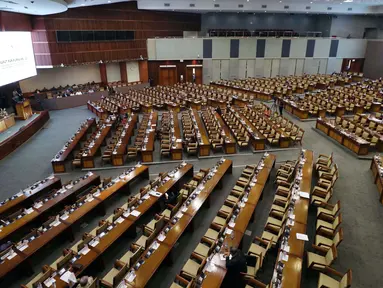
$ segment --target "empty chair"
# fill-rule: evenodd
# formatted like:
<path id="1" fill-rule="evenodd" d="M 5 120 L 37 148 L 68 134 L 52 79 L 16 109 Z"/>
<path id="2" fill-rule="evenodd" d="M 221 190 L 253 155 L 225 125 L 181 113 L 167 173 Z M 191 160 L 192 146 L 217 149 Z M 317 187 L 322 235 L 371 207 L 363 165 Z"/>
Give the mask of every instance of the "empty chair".
<path id="1" fill-rule="evenodd" d="M 337 247 L 343 240 L 343 229 L 341 228 L 340 227 L 336 234 L 332 237 L 330 238 L 320 235 L 316 235 L 315 238 L 315 245 L 325 249 L 329 249 L 332 245 L 335 245 Z"/>
<path id="2" fill-rule="evenodd" d="M 321 207 L 318 207 L 317 212 L 317 218 L 323 220 L 334 219 L 340 210 L 341 204 L 340 206 L 340 201 L 339 201 L 334 205 L 328 203 L 324 203 Z"/>
<path id="3" fill-rule="evenodd" d="M 351 287 L 352 281 L 352 271 L 350 268 L 344 275 L 341 273 L 330 267 L 327 267 L 324 272 L 328 273 L 326 274 L 322 273 L 319 273 L 318 286 L 318 288 L 347 288 Z M 331 274 L 339 278 L 341 280 L 337 280 L 332 277 L 328 276 L 327 274 Z"/>
<path id="4" fill-rule="evenodd" d="M 333 236 L 340 225 L 341 225 L 342 221 L 342 216 L 340 213 L 338 216 L 333 219 L 333 220 L 328 222 L 323 220 L 317 219 L 316 228 L 316 232 L 317 234 L 328 235 Z"/>
<path id="5" fill-rule="evenodd" d="M 193 281 L 189 281 L 179 275 L 176 275 L 176 277 L 172 284 L 171 284 L 170 288 L 191 288 L 193 284 Z"/>
<path id="6" fill-rule="evenodd" d="M 181 271 L 181 276 L 186 278 L 187 279 L 195 279 L 200 272 L 204 266 L 206 262 L 206 259 L 193 252 L 191 256 L 187 261 L 183 267 Z"/>
<path id="7" fill-rule="evenodd" d="M 131 267 L 133 263 L 135 263 L 139 258 L 142 254 L 144 250 L 143 247 L 140 246 L 133 243 L 132 243 L 130 247 L 130 250 L 125 253 L 119 260 L 127 265 L 127 267 Z"/>
<path id="8" fill-rule="evenodd" d="M 337 250 L 334 244 L 328 250 L 317 246 L 313 245 L 313 248 L 319 252 L 324 253 L 325 253 L 324 256 L 311 252 L 307 252 L 307 267 L 311 269 L 323 271 L 333 263 L 336 259 L 338 255 L 337 254 Z"/>

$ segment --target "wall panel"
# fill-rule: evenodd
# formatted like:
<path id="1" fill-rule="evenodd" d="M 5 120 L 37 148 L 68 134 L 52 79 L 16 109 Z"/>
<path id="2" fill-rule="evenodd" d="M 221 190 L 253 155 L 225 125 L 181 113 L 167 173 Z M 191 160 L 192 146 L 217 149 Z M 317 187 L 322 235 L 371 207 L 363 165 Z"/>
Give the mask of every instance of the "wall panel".
<path id="1" fill-rule="evenodd" d="M 99 83 L 101 82 L 99 66 L 97 63 L 92 65 L 88 65 L 68 67 L 63 67 L 48 69 L 37 69 L 37 75 L 33 77 L 20 81 L 20 86 L 23 92 L 31 92 L 37 89 L 43 90 L 41 89 L 45 88 L 49 89 L 55 87 L 78 84 L 82 84 L 90 82 L 94 82 Z"/>
<path id="2" fill-rule="evenodd" d="M 229 79 L 230 72 L 229 71 L 229 60 L 221 60 L 221 79 Z"/>
<path id="3" fill-rule="evenodd" d="M 327 65 L 326 74 L 331 74 L 335 72 L 339 73 L 341 70 L 343 59 L 335 58 L 329 58 L 328 61 Z"/>
<path id="4" fill-rule="evenodd" d="M 303 59 L 297 59 L 295 69 L 295 76 L 299 76 L 303 75 L 304 65 L 305 60 Z"/>
<path id="5" fill-rule="evenodd" d="M 241 59 L 240 61 L 239 59 L 239 63 L 238 70 L 239 68 L 238 74 L 238 78 L 241 79 L 249 77 L 248 75 L 247 77 L 247 60 L 243 59 Z M 254 67 L 253 68 L 254 70 Z"/>
<path id="6" fill-rule="evenodd" d="M 258 57 L 255 61 L 255 71 L 254 76 L 258 78 L 260 77 L 264 77 L 264 65 L 265 59 L 259 59 Z"/>
<path id="7" fill-rule="evenodd" d="M 271 76 L 272 60 L 270 59 L 266 59 L 264 60 L 263 69 L 263 77 L 269 77 Z"/>
<path id="8" fill-rule="evenodd" d="M 238 79 L 239 77 L 239 60 L 237 59 L 230 59 L 229 62 L 229 79 L 233 80 L 234 79 Z"/>
<path id="9" fill-rule="evenodd" d="M 282 46 L 282 39 L 266 39 L 265 58 L 281 58 Z"/>
<path id="10" fill-rule="evenodd" d="M 364 58 L 366 53 L 367 41 L 366 39 L 339 39 L 338 51 L 337 56 L 339 58 Z"/>
<path id="11" fill-rule="evenodd" d="M 327 70 L 327 65 L 328 59 L 319 59 L 319 74 L 325 74 Z"/>
<path id="12" fill-rule="evenodd" d="M 331 39 L 316 39 L 316 41 L 314 53 L 314 58 L 328 58 L 329 56 L 330 47 L 331 43 Z"/>
<path id="13" fill-rule="evenodd" d="M 318 74 L 319 69 L 320 61 L 319 59 L 305 59 L 304 64 L 304 70 L 303 70 L 305 74 L 310 74 L 310 75 L 314 74 Z"/>
<path id="14" fill-rule="evenodd" d="M 209 84 L 212 79 L 212 66 L 213 64 L 211 59 L 204 59 L 203 62 L 203 84 Z"/>
<path id="15" fill-rule="evenodd" d="M 253 59 L 251 60 L 247 60 L 246 67 L 247 73 L 246 77 L 255 77 L 255 61 L 257 60 Z"/>
<path id="16" fill-rule="evenodd" d="M 239 52 L 239 58 L 246 59 L 251 59 L 256 58 L 257 40 L 257 38 L 248 38 L 246 39 L 240 39 Z"/>
<path id="17" fill-rule="evenodd" d="M 280 63 L 280 59 L 272 59 L 271 73 L 271 77 L 275 77 L 279 75 Z"/>
<path id="18" fill-rule="evenodd" d="M 281 59 L 280 62 L 280 66 L 279 75 L 284 76 L 286 76 L 295 75 L 295 71 L 296 59 Z"/>
<path id="19" fill-rule="evenodd" d="M 120 67 L 119 63 L 113 62 L 115 63 L 107 63 L 106 66 L 107 76 L 108 82 L 121 81 L 121 78 Z"/>
<path id="20" fill-rule="evenodd" d="M 138 61 L 128 61 L 130 62 L 126 62 L 127 72 L 128 83 L 129 82 L 133 82 L 140 81 L 140 79 L 139 66 Z"/>
<path id="21" fill-rule="evenodd" d="M 220 80 L 221 78 L 221 60 L 212 60 L 212 80 L 215 81 Z"/>
<path id="22" fill-rule="evenodd" d="M 212 42 L 212 58 L 221 59 L 229 59 L 230 57 L 230 39 L 227 39 L 223 38 L 221 39 L 213 39 Z"/>
<path id="23" fill-rule="evenodd" d="M 305 56 L 307 43 L 307 39 L 293 39 L 290 50 L 290 57 L 293 58 L 304 58 Z"/>

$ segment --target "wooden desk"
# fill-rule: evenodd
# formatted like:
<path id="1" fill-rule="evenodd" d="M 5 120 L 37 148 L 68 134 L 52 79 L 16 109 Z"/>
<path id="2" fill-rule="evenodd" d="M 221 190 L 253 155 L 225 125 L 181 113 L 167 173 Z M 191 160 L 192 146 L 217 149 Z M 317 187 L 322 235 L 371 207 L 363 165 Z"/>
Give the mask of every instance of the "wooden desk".
<path id="1" fill-rule="evenodd" d="M 222 130 L 221 133 L 223 133 L 225 138 L 224 141 L 224 150 L 226 154 L 235 154 L 236 152 L 236 141 L 230 129 L 223 120 L 221 116 L 217 113 L 219 112 L 214 111 L 214 115 L 217 120 L 219 123 Z"/>
<path id="2" fill-rule="evenodd" d="M 225 158 L 225 161 L 220 165 L 212 178 L 207 181 L 197 197 L 194 199 L 190 196 L 191 203 L 188 209 L 184 212 L 182 217 L 173 225 L 170 220 L 166 227 L 171 227 L 165 238 L 162 242 L 157 239 L 157 240 L 160 245 L 147 259 L 145 256 L 150 248 L 144 251 L 142 255 L 138 261 L 142 260 L 146 261 L 135 271 L 136 277 L 130 285 L 137 288 L 140 287 L 144 287 L 162 263 L 192 221 L 194 217 L 213 191 L 222 180 L 223 176 L 227 173 L 231 173 L 232 165 L 232 161 Z"/>
<path id="3" fill-rule="evenodd" d="M 243 237 L 250 222 L 253 217 L 257 205 L 262 196 L 263 190 L 269 178 L 271 171 L 275 164 L 276 156 L 272 154 L 268 154 L 263 161 L 264 166 L 260 170 L 256 176 L 257 181 L 254 186 L 252 186 L 249 192 L 248 199 L 244 207 L 240 208 L 240 210 L 235 221 L 234 227 L 226 227 L 232 230 L 232 234 L 225 236 L 224 243 L 221 247 L 221 253 L 225 252 L 224 251 L 225 244 L 229 247 L 239 248 L 241 246 Z M 206 277 L 202 283 L 202 287 L 210 288 L 211 287 L 220 287 L 221 284 L 226 274 L 226 263 L 218 257 L 213 257 L 212 262 L 216 267 L 220 267 L 220 269 L 215 269 L 212 271 L 205 270 Z"/>
<path id="4" fill-rule="evenodd" d="M 28 101 L 26 98 L 23 102 L 18 103 L 15 105 L 16 107 L 17 116 L 21 118 L 23 120 L 25 120 L 31 117 L 33 113 L 32 114 L 32 110 L 29 99 Z"/>
<path id="5" fill-rule="evenodd" d="M 137 114 L 133 114 L 132 116 L 131 114 L 131 121 L 128 123 L 126 123 L 123 129 L 125 130 L 125 135 L 116 140 L 117 144 L 121 139 L 121 145 L 114 149 L 111 156 L 111 161 L 113 166 L 120 166 L 124 164 L 124 156 L 126 153 L 127 147 L 130 142 L 131 137 L 133 136 L 135 127 L 138 120 L 138 116 Z"/>
<path id="6" fill-rule="evenodd" d="M 198 110 L 192 109 L 191 113 L 192 115 L 192 120 L 195 119 L 196 123 L 193 122 L 196 131 L 198 143 L 199 156 L 208 156 L 210 153 L 210 142 L 206 132 L 205 128 L 199 115 L 197 111 Z M 200 137 L 198 140 L 198 133 L 200 133 Z"/>
<path id="7" fill-rule="evenodd" d="M 331 121 L 325 118 L 317 118 L 316 128 L 327 134 L 327 135 L 335 140 L 339 143 L 352 151 L 358 155 L 367 155 L 369 150 L 370 143 L 362 138 L 349 133 L 349 132 L 340 127 L 336 128 L 334 124 L 331 123 Z"/>
<path id="8" fill-rule="evenodd" d="M 309 115 L 309 111 L 305 109 L 303 109 L 297 106 L 294 102 L 283 99 L 282 100 L 284 103 L 284 108 L 285 110 L 293 115 L 297 116 L 300 119 L 307 119 Z"/>
<path id="9" fill-rule="evenodd" d="M 95 156 L 99 155 L 101 151 L 101 147 L 105 142 L 106 138 L 110 135 L 112 127 L 114 121 L 111 121 L 111 123 L 106 123 L 104 127 L 102 128 L 101 129 L 100 134 L 98 138 L 94 139 L 94 143 L 93 147 L 91 147 L 89 152 L 85 154 L 82 154 L 81 160 L 81 164 L 82 168 L 93 168 L 95 167 L 94 158 Z"/>
<path id="10" fill-rule="evenodd" d="M 249 134 L 250 140 L 251 146 L 252 144 L 253 149 L 258 150 L 265 150 L 265 144 L 266 140 L 265 138 L 257 129 L 243 114 L 239 109 L 236 109 L 230 108 L 231 110 L 239 121 L 244 125 L 246 129 Z"/>
<path id="11" fill-rule="evenodd" d="M 95 114 L 96 114 L 97 118 L 98 116 L 100 120 L 103 120 L 107 118 L 109 114 L 107 113 L 109 112 L 105 111 L 100 107 L 96 104 L 92 102 L 88 101 L 87 104 L 87 106 L 88 110 L 89 110 Z"/>
<path id="12" fill-rule="evenodd" d="M 39 181 L 20 192 L 9 198 L 5 200 L 0 203 L 0 215 L 6 214 L 10 214 L 21 208 L 24 208 L 32 204 L 34 200 L 47 192 L 54 189 L 59 189 L 61 186 L 61 179 L 56 177 L 52 175 L 43 180 Z"/>
<path id="13" fill-rule="evenodd" d="M 154 144 L 156 133 L 155 131 L 157 123 L 158 114 L 156 111 L 152 112 L 152 119 L 148 124 L 148 128 L 146 128 L 151 130 L 147 132 L 146 137 L 148 137 L 148 140 L 145 147 L 145 145 L 141 148 L 142 163 L 149 162 L 153 162 L 153 158 Z"/>
<path id="14" fill-rule="evenodd" d="M 182 158 L 182 139 L 181 132 L 178 119 L 178 113 L 173 111 L 172 113 L 173 117 L 173 125 L 174 131 L 173 135 L 176 139 L 176 143 L 172 143 L 171 149 L 171 156 L 172 160 L 181 160 Z M 177 140 L 181 140 L 181 142 L 177 142 Z"/>
<path id="15" fill-rule="evenodd" d="M 101 238 L 99 242 L 95 247 L 89 246 L 90 252 L 85 255 L 83 255 L 75 261 L 75 264 L 82 265 L 80 270 L 76 272 L 78 276 L 88 267 L 93 263 L 118 239 L 129 230 L 135 229 L 136 224 L 139 219 L 156 204 L 161 197 L 150 196 L 150 197 L 142 202 L 135 210 L 141 212 L 137 217 L 130 215 L 127 217 L 123 216 L 121 217 L 125 220 L 120 223 L 116 222 L 113 227 L 105 236 Z M 186 164 L 185 166 L 180 168 L 169 180 L 157 189 L 157 192 L 159 192 L 163 195 L 171 190 L 174 186 L 178 184 L 183 180 L 186 175 L 190 177 L 193 173 L 193 166 L 190 164 Z M 57 288 L 62 287 L 67 287 L 67 285 L 62 286 L 57 286 Z"/>
<path id="16" fill-rule="evenodd" d="M 383 203 L 383 178 L 380 173 L 381 165 L 383 164 L 381 164 L 383 160 L 381 156 L 376 156 L 372 159 L 370 169 L 371 169 L 373 174 L 374 182 L 377 186 L 377 187 L 379 194 L 379 201 L 382 205 Z"/>
<path id="17" fill-rule="evenodd" d="M 0 119 L 0 133 L 3 132 L 11 127 L 15 125 L 15 121 L 14 116 L 15 116 L 13 113 L 5 117 Z"/>
<path id="18" fill-rule="evenodd" d="M 300 288 L 301 280 L 303 258 L 305 255 L 304 250 L 305 242 L 296 238 L 296 233 L 306 234 L 307 228 L 306 224 L 308 215 L 309 199 L 300 197 L 295 204 L 294 209 L 295 220 L 294 224 L 291 228 L 288 243 L 290 250 L 288 254 L 288 260 L 286 261 L 281 260 L 285 265 L 282 272 L 282 287 Z M 304 153 L 306 160 L 302 168 L 302 178 L 300 181 L 300 191 L 304 192 L 311 193 L 311 188 L 313 164 L 313 152 L 307 149 Z M 275 266 L 276 267 L 278 263 L 278 258 L 277 259 Z M 278 253 L 278 257 L 281 252 L 281 248 Z"/>
<path id="19" fill-rule="evenodd" d="M 96 122 L 95 118 L 91 118 L 86 121 L 86 123 L 75 133 L 74 137 L 71 141 L 68 146 L 64 146 L 64 151 L 61 150 L 55 157 L 51 162 L 54 173 L 62 173 L 66 171 L 65 166 L 65 161 L 72 157 L 68 156 L 72 156 L 72 152 L 80 146 L 81 141 L 82 141 L 86 140 L 87 134 L 91 132 L 92 128 L 96 126 Z"/>
<path id="20" fill-rule="evenodd" d="M 26 214 L 22 217 L 18 219 L 6 226 L 1 228 L 0 235 L 0 241 L 4 241 L 20 230 L 24 230 L 30 224 L 37 221 L 42 222 L 48 217 L 45 217 L 47 213 L 60 207 L 62 207 L 70 201 L 76 195 L 80 193 L 90 187 L 96 185 L 100 184 L 100 177 L 92 173 L 85 179 L 81 179 L 77 184 L 68 186 L 66 187 L 72 187 L 68 189 L 65 188 L 60 191 L 66 191 L 58 194 L 42 204 L 42 206 L 37 208 L 34 206 L 28 207 L 33 209 L 30 214 Z"/>

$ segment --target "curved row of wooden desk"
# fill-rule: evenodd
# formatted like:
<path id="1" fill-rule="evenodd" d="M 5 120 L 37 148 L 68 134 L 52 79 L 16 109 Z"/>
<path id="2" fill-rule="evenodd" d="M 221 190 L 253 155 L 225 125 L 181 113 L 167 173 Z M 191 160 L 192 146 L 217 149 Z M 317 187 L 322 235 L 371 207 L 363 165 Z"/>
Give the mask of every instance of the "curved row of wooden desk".
<path id="1" fill-rule="evenodd" d="M 13 213 L 16 210 L 23 207 L 24 208 L 33 203 L 35 199 L 46 193 L 48 191 L 54 189 L 59 189 L 61 186 L 61 179 L 52 175 L 46 178 L 31 185 L 22 191 L 9 198 L 5 200 L 0 203 L 0 215 Z"/>
<path id="2" fill-rule="evenodd" d="M 324 118 L 318 118 L 316 124 L 316 128 L 324 133 L 328 136 L 358 155 L 367 155 L 369 151 L 370 143 L 362 138 L 358 137 L 356 138 L 350 135 L 352 133 L 345 133 L 344 129 L 339 129 L 334 125 L 328 119 Z"/>
<path id="3" fill-rule="evenodd" d="M 301 288 L 301 283 L 302 267 L 305 255 L 304 251 L 305 241 L 299 240 L 296 235 L 297 233 L 306 234 L 307 228 L 308 211 L 310 203 L 310 200 L 306 198 L 301 197 L 295 202 L 294 211 L 295 219 L 294 224 L 291 228 L 288 243 L 290 250 L 288 254 L 288 261 L 283 261 L 284 265 L 282 276 L 282 280 L 281 287 L 296 288 Z M 313 165 L 313 151 L 307 150 L 303 152 L 306 160 L 302 169 L 302 178 L 300 181 L 300 191 L 302 192 L 311 193 L 311 188 Z M 276 265 L 279 263 L 277 258 Z"/>
<path id="4" fill-rule="evenodd" d="M 140 177 L 143 177 L 149 180 L 149 170 L 147 166 L 142 165 L 136 167 L 123 181 L 119 181 L 113 185 L 100 192 L 99 196 L 95 197 L 92 201 L 86 202 L 80 206 L 77 206 L 75 210 L 69 214 L 65 220 L 61 219 L 55 225 L 51 225 L 50 229 L 44 232 L 38 237 L 29 242 L 27 247 L 21 251 L 15 247 L 13 248 L 17 255 L 10 259 L 6 258 L 3 262 L 0 263 L 0 278 L 1 278 L 18 266 L 23 263 L 27 264 L 25 268 L 31 270 L 29 259 L 42 248 L 54 239 L 65 232 L 67 239 L 74 239 L 71 227 L 83 217 L 100 206 L 113 195 L 118 192 L 128 192 L 130 183 Z M 91 175 L 81 185 L 89 185 L 90 182 L 96 181 L 95 179 L 99 180 L 99 176 Z M 104 213 L 104 209 L 102 209 L 102 213 Z M 62 216 L 62 213 L 57 214 Z"/>
<path id="5" fill-rule="evenodd" d="M 263 190 L 270 176 L 271 171 L 275 164 L 276 156 L 272 154 L 268 154 L 263 162 L 264 166 L 257 175 L 257 181 L 253 187 L 251 187 L 247 201 L 244 207 L 242 207 L 235 221 L 235 226 L 231 229 L 233 234 L 226 234 L 221 249 L 222 253 L 225 246 L 237 248 L 241 246 L 242 239 L 245 234 L 248 225 L 253 217 L 256 208 L 260 199 L 262 199 Z M 201 287 L 211 288 L 216 287 L 220 287 L 227 272 L 225 260 L 223 262 L 217 254 L 215 255 L 219 257 L 213 257 L 211 263 L 205 265 L 214 265 L 214 269 L 205 269 L 205 276 L 202 281 Z"/>
<path id="6" fill-rule="evenodd" d="M 232 174 L 232 160 L 225 159 L 223 163 L 221 163 L 214 175 L 203 185 L 202 189 L 194 199 L 190 198 L 191 203 L 183 213 L 182 217 L 173 225 L 171 219 L 163 230 L 164 230 L 168 227 L 171 229 L 166 233 L 166 238 L 162 241 L 157 240 L 159 243 L 159 247 L 151 254 L 149 258 L 145 257 L 150 248 L 144 251 L 141 257 L 137 261 L 143 260 L 144 262 L 135 272 L 135 277 L 133 281 L 128 283 L 124 279 L 122 282 L 129 287 L 142 288 L 146 286 L 150 279 L 171 251 L 179 239 L 191 223 L 193 219 L 205 202 L 208 201 L 209 197 L 214 189 L 222 182 L 222 178 L 228 173 Z"/>
<path id="7" fill-rule="evenodd" d="M 198 140 L 198 151 L 199 151 L 198 155 L 201 156 L 208 156 L 210 153 L 210 142 L 206 131 L 201 119 L 200 115 L 199 115 L 197 110 L 193 109 L 192 108 L 191 113 L 194 117 L 191 118 L 195 120 L 197 125 L 197 129 L 195 129 L 197 134 L 200 133 L 201 137 L 202 138 L 196 140 Z"/>
<path id="8" fill-rule="evenodd" d="M 377 186 L 377 187 L 379 194 L 379 201 L 382 205 L 383 203 L 383 177 L 381 173 L 382 170 L 383 172 L 383 165 L 382 167 L 383 160 L 382 156 L 378 155 L 376 155 L 372 160 L 370 168 L 372 171 L 373 176 L 374 178 L 374 182 Z"/>
<path id="9" fill-rule="evenodd" d="M 62 173 L 66 171 L 65 166 L 65 161 L 71 158 L 73 155 L 74 150 L 79 148 L 80 146 L 81 141 L 85 141 L 88 133 L 90 133 L 95 126 L 96 126 L 96 122 L 95 118 L 92 118 L 87 120 L 85 125 L 83 125 L 80 129 L 75 135 L 70 144 L 66 147 L 64 152 L 60 155 L 55 156 L 55 158 L 51 160 L 53 171 L 56 173 Z"/>
<path id="10" fill-rule="evenodd" d="M 135 235 L 135 227 L 138 220 L 157 203 L 160 198 L 166 193 L 173 189 L 179 189 L 184 178 L 193 176 L 193 167 L 191 164 L 187 164 L 181 168 L 161 186 L 156 190 L 162 195 L 157 197 L 153 196 L 149 197 L 142 202 L 139 206 L 135 208 L 135 211 L 139 212 L 139 215 L 135 216 L 131 214 L 126 217 L 122 216 L 123 221 L 119 222 L 115 222 L 113 228 L 108 231 L 105 236 L 99 239 L 99 243 L 94 247 L 89 245 L 89 250 L 85 255 L 79 254 L 75 261 L 71 264 L 81 268 L 76 271 L 76 275 L 82 274 L 87 268 L 101 257 L 105 251 L 123 235 L 129 231 L 133 231 Z M 68 283 L 62 280 L 58 274 L 55 277 L 57 288 L 65 288 L 69 287 Z M 140 167 L 146 167 L 145 165 Z M 66 267 L 67 270 L 70 267 Z"/>

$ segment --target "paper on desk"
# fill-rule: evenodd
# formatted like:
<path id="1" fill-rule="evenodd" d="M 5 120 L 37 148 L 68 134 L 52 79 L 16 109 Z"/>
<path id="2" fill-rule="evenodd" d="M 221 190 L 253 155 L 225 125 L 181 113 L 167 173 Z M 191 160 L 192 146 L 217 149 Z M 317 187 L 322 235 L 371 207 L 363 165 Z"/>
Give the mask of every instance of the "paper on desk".
<path id="1" fill-rule="evenodd" d="M 284 262 L 288 261 L 289 257 L 287 253 L 280 253 L 279 258 L 279 260 L 286 261 Z"/>
<path id="2" fill-rule="evenodd" d="M 225 234 L 229 235 L 234 231 L 232 229 L 226 228 L 225 233 Z"/>
<path id="3" fill-rule="evenodd" d="M 133 282 L 136 277 L 135 273 L 130 273 L 128 276 L 128 278 L 126 280 L 129 282 Z"/>
<path id="4" fill-rule="evenodd" d="M 51 287 L 54 282 L 55 284 L 56 280 L 53 278 L 49 278 L 44 281 L 44 285 L 47 287 Z"/>
<path id="5" fill-rule="evenodd" d="M 70 185 L 66 185 L 66 189 L 70 189 L 73 188 L 73 185 L 69 184 Z"/>
<path id="6" fill-rule="evenodd" d="M 56 220 L 57 221 L 52 222 L 50 225 L 50 226 L 54 226 L 55 227 L 61 224 L 61 222 Z"/>
<path id="7" fill-rule="evenodd" d="M 235 226 L 235 222 L 230 221 L 229 223 L 229 227 L 234 228 Z"/>
<path id="8" fill-rule="evenodd" d="M 246 206 L 246 203 L 241 203 L 240 206 L 242 208 Z"/>
<path id="9" fill-rule="evenodd" d="M 162 242 L 166 237 L 167 236 L 163 233 L 160 233 L 157 238 L 158 240 Z"/>
<path id="10" fill-rule="evenodd" d="M 101 194 L 100 191 L 97 192 L 92 195 L 95 197 L 101 196 L 99 195 Z"/>
<path id="11" fill-rule="evenodd" d="M 37 209 L 43 206 L 42 202 L 38 202 L 40 203 L 36 203 L 34 206 L 35 209 Z"/>
<path id="12" fill-rule="evenodd" d="M 18 250 L 21 251 L 22 251 L 29 247 L 28 244 L 24 244 L 22 245 L 17 247 Z"/>
<path id="13" fill-rule="evenodd" d="M 187 206 L 183 206 L 183 208 L 181 210 L 183 213 L 187 211 L 188 207 Z"/>
<path id="14" fill-rule="evenodd" d="M 298 240 L 308 241 L 309 239 L 307 235 L 306 234 L 296 233 L 296 236 Z"/>
<path id="15" fill-rule="evenodd" d="M 26 214 L 32 214 L 30 213 L 34 212 L 33 208 L 30 208 L 26 210 L 25 211 Z"/>
<path id="16" fill-rule="evenodd" d="M 162 194 L 159 192 L 154 191 L 150 191 L 149 194 L 155 197 L 160 197 Z"/>
<path id="17" fill-rule="evenodd" d="M 97 240 L 93 240 L 95 241 L 91 241 L 93 242 L 90 244 L 92 247 L 95 247 L 101 242 Z"/>
<path id="18" fill-rule="evenodd" d="M 17 254 L 13 251 L 13 253 L 9 254 L 7 258 L 9 260 L 13 259 Z"/>
<path id="19" fill-rule="evenodd" d="M 159 248 L 160 244 L 158 242 L 154 241 L 151 247 L 152 248 L 155 250 Z"/>
<path id="20" fill-rule="evenodd" d="M 125 218 L 130 217 L 128 216 L 132 213 L 128 212 L 124 212 L 123 215 Z"/>
<path id="21" fill-rule="evenodd" d="M 289 253 L 290 249 L 291 248 L 287 245 L 285 245 L 281 247 L 283 251 L 286 251 L 284 252 Z"/>
<path id="22" fill-rule="evenodd" d="M 117 218 L 115 222 L 120 223 L 122 223 L 124 220 L 124 218 L 120 217 L 118 219 Z"/>
<path id="23" fill-rule="evenodd" d="M 69 218 L 69 215 L 67 214 L 63 214 L 60 218 L 61 220 L 65 220 Z"/>
<path id="24" fill-rule="evenodd" d="M 178 139 L 177 138 L 176 143 L 182 143 L 182 139 Z"/>
<path id="25" fill-rule="evenodd" d="M 308 192 L 304 192 L 300 191 L 299 193 L 300 197 L 308 199 L 310 199 L 310 194 Z"/>
<path id="26" fill-rule="evenodd" d="M 131 213 L 132 217 L 133 216 L 137 217 L 142 213 L 136 210 L 133 210 Z"/>
<path id="27" fill-rule="evenodd" d="M 88 202 L 90 202 L 94 200 L 94 198 L 92 197 L 90 197 L 85 200 Z"/>
<path id="28" fill-rule="evenodd" d="M 59 278 L 63 281 L 67 283 L 69 283 L 69 279 L 71 279 L 72 281 L 73 275 L 72 276 L 73 272 L 67 271 Z M 77 279 L 74 276 L 75 280 Z"/>
<path id="29" fill-rule="evenodd" d="M 85 255 L 90 251 L 90 248 L 87 246 L 86 246 L 80 251 L 79 252 L 80 254 Z"/>
<path id="30" fill-rule="evenodd" d="M 149 193 L 145 194 L 141 199 L 146 200 L 150 198 L 150 197 Z"/>
<path id="31" fill-rule="evenodd" d="M 221 261 L 225 261 L 226 260 L 226 256 L 225 255 L 220 253 L 219 256 Z"/>
<path id="32" fill-rule="evenodd" d="M 23 195 L 23 192 L 20 192 L 18 193 L 14 196 L 19 197 Z"/>

